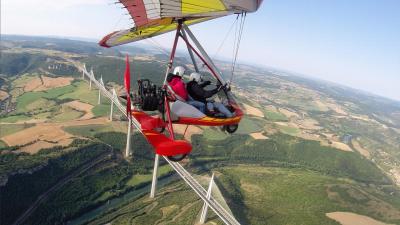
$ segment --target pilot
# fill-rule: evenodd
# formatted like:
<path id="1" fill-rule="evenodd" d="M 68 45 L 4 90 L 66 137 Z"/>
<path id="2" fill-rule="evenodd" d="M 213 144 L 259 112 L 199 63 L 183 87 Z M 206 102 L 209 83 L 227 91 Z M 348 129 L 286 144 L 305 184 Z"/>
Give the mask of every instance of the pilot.
<path id="1" fill-rule="evenodd" d="M 185 72 L 185 68 L 181 66 L 177 66 L 174 70 L 173 73 L 169 73 L 167 77 L 167 81 L 169 85 L 175 93 L 175 94 L 179 96 L 179 98 L 178 99 L 189 104 L 193 106 L 199 110 L 203 113 L 205 113 L 205 104 L 202 102 L 194 100 L 188 93 L 186 87 L 186 85 L 183 80 L 183 76 Z"/>
<path id="2" fill-rule="evenodd" d="M 209 90 L 205 90 L 204 88 L 212 83 L 209 81 L 202 82 L 202 77 L 200 73 L 195 72 L 190 75 L 190 80 L 187 84 L 187 90 L 189 94 L 193 99 L 203 103 L 207 104 L 207 109 L 210 115 L 214 114 L 214 109 L 216 109 L 227 117 L 233 117 L 234 114 L 227 109 L 224 104 L 217 102 L 207 102 L 207 98 L 210 98 L 220 90 L 221 86 L 216 87 L 215 89 Z"/>

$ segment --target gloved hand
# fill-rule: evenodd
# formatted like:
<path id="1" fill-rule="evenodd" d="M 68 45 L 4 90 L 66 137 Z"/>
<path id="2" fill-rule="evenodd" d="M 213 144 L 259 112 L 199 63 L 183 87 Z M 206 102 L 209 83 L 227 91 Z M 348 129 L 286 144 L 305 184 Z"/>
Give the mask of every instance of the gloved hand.
<path id="1" fill-rule="evenodd" d="M 212 82 L 208 80 L 204 82 L 204 85 L 210 85 L 211 83 Z"/>
<path id="2" fill-rule="evenodd" d="M 227 91 L 231 91 L 231 86 L 227 83 L 224 85 L 224 89 Z"/>

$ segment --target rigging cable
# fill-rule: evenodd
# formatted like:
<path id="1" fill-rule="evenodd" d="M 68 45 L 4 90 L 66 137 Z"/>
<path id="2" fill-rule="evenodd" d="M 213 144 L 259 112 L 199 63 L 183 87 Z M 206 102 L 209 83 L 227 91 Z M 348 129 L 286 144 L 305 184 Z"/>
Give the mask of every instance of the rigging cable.
<path id="1" fill-rule="evenodd" d="M 143 39 L 151 45 L 156 49 L 162 53 L 160 54 L 163 54 L 167 56 L 168 58 L 169 56 L 169 52 L 159 43 L 154 39 L 151 37 L 146 39 Z"/>
<path id="2" fill-rule="evenodd" d="M 226 40 L 233 29 L 238 20 L 239 16 L 239 13 L 229 29 L 221 43 L 217 49 L 213 56 L 213 58 L 214 60 L 217 56 L 219 52 L 222 48 L 226 41 Z"/>
<path id="3" fill-rule="evenodd" d="M 246 13 L 242 13 L 241 15 L 241 19 L 240 23 L 239 28 L 237 39 L 234 44 L 235 45 L 234 50 L 235 48 L 234 53 L 232 65 L 231 76 L 229 83 L 230 85 L 232 82 L 236 65 L 239 51 L 240 43 L 242 38 L 244 27 L 246 17 Z M 235 34 L 235 38 L 236 40 L 236 36 Z"/>

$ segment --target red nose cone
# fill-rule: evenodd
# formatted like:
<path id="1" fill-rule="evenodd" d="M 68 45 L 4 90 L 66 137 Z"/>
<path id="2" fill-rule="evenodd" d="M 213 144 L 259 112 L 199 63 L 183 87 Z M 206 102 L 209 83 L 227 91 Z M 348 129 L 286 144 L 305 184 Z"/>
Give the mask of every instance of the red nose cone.
<path id="1" fill-rule="evenodd" d="M 164 142 L 158 145 L 155 150 L 157 154 L 165 156 L 173 156 L 181 154 L 188 154 L 191 152 L 192 148 L 192 147 L 188 142 L 181 140 L 176 140 L 174 141 Z"/>

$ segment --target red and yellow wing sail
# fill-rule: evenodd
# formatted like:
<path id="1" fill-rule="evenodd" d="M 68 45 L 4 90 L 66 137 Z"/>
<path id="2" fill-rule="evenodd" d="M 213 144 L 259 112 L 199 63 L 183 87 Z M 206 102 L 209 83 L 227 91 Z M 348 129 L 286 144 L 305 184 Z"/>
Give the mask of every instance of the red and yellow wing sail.
<path id="1" fill-rule="evenodd" d="M 169 32 L 176 29 L 178 19 L 183 19 L 186 25 L 191 25 L 220 17 L 236 13 L 249 12 L 253 12 L 257 10 L 262 2 L 262 0 L 119 0 L 127 10 L 134 21 L 135 27 L 126 30 L 116 31 L 104 37 L 99 44 L 105 47 L 111 47 L 137 41 Z"/>

